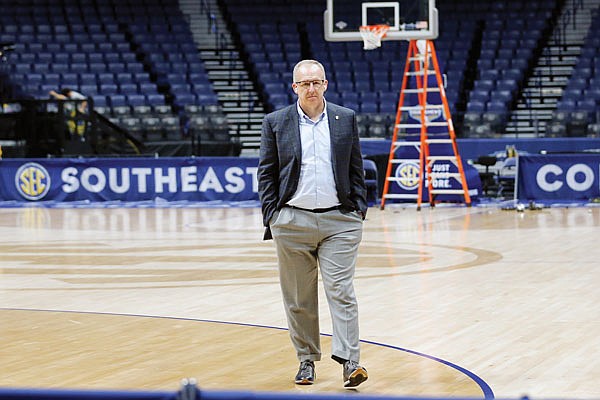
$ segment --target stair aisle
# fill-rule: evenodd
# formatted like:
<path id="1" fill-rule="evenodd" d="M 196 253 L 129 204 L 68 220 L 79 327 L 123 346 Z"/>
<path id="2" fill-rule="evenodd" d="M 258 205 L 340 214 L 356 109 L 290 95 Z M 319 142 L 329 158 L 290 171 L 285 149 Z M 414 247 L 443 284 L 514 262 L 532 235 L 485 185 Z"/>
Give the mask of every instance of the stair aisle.
<path id="1" fill-rule="evenodd" d="M 579 57 L 584 40 L 591 23 L 591 12 L 600 6 L 600 0 L 583 0 L 579 2 L 566 2 L 549 41 L 543 49 L 522 92 L 515 109 L 511 113 L 510 119 L 505 129 L 505 136 L 524 137 L 538 137 L 546 135 L 546 127 L 551 121 L 557 102 L 561 97 Z"/>
<path id="2" fill-rule="evenodd" d="M 210 79 L 218 96 L 219 102 L 227 119 L 232 137 L 239 139 L 242 147 L 241 156 L 255 156 L 258 152 L 262 120 L 265 114 L 263 105 L 260 99 L 254 84 L 249 76 L 241 56 L 240 50 L 234 41 L 221 14 L 216 0 L 199 1 L 195 0 L 180 0 L 180 8 L 189 20 L 191 30 Z"/>

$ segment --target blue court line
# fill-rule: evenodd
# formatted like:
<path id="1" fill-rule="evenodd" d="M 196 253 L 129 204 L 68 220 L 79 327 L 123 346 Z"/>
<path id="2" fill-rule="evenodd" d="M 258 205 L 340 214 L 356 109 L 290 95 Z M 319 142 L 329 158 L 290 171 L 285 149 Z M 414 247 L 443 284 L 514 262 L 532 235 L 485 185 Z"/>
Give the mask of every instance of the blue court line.
<path id="1" fill-rule="evenodd" d="M 124 316 L 147 318 L 175 320 L 202 322 L 251 327 L 254 327 L 287 331 L 287 328 L 273 326 L 243 323 L 202 319 L 180 317 L 158 316 L 136 314 L 101 312 L 63 310 L 41 309 L 8 308 L 0 306 L 0 310 L 19 311 L 48 312 L 99 315 Z M 371 344 L 377 346 L 384 347 L 405 352 L 429 359 L 443 364 L 452 368 L 467 376 L 471 379 L 479 386 L 482 391 L 484 396 L 484 400 L 491 400 L 495 399 L 495 395 L 489 385 L 481 378 L 472 372 L 451 362 L 423 353 L 383 343 L 365 340 L 359 340 L 363 343 Z M 330 337 L 333 335 L 321 333 L 321 335 Z"/>
<path id="2" fill-rule="evenodd" d="M 433 360 L 434 361 L 441 363 L 455 369 L 471 378 L 480 388 L 484 395 L 484 400 L 490 400 L 495 399 L 495 395 L 489 385 L 481 378 L 472 372 L 464 368 L 445 360 L 423 353 L 403 348 L 382 343 L 374 342 L 365 340 L 361 340 L 361 342 L 389 348 L 409 353 Z"/>

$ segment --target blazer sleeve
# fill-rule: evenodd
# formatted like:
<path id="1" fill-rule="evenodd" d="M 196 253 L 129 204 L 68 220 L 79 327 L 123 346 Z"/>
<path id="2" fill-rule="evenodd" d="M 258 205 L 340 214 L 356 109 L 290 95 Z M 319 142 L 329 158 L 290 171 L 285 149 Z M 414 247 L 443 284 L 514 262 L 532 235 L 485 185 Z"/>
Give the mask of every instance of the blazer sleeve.
<path id="1" fill-rule="evenodd" d="M 267 115 L 263 120 L 261 138 L 259 163 L 257 175 L 259 198 L 261 203 L 263 219 L 263 225 L 268 228 L 270 220 L 277 208 L 279 196 L 279 164 L 277 146 L 277 142 L 272 125 L 271 116 Z"/>
<path id="2" fill-rule="evenodd" d="M 352 147 L 349 172 L 350 178 L 351 195 L 350 196 L 353 201 L 357 206 L 358 210 L 362 212 L 364 217 L 367 213 L 368 205 L 366 198 L 367 192 L 365 181 L 364 168 L 356 118 L 356 114 L 353 113 Z"/>

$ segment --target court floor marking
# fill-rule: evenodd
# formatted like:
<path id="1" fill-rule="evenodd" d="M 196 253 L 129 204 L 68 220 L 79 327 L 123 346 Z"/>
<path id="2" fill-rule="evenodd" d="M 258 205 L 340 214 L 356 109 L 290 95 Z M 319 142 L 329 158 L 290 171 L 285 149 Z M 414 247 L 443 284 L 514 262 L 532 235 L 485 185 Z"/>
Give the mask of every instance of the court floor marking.
<path id="1" fill-rule="evenodd" d="M 257 328 L 278 330 L 283 331 L 288 331 L 288 328 L 274 326 L 226 321 L 212 320 L 195 318 L 177 317 L 125 313 L 103 312 L 80 311 L 53 309 L 36 309 L 20 308 L 0 307 L 0 310 L 13 311 L 45 312 L 93 315 L 119 316 L 128 317 L 188 321 L 219 324 Z M 485 400 L 493 400 L 495 397 L 492 389 L 484 380 L 474 373 L 458 365 L 451 362 L 434 356 L 408 349 L 379 342 L 367 340 L 360 340 L 360 342 L 380 347 L 384 347 L 390 349 L 407 353 L 428 359 L 442 364 L 456 370 L 470 379 L 481 389 Z M 321 333 L 320 336 L 331 337 L 331 334 Z"/>

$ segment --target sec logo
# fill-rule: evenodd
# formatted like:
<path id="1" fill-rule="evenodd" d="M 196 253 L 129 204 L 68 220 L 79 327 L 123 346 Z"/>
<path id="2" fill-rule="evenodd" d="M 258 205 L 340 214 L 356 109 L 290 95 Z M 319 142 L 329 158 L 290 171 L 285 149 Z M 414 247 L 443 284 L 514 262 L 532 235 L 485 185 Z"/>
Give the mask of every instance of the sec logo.
<path id="1" fill-rule="evenodd" d="M 403 189 L 408 191 L 412 190 L 416 190 L 418 188 L 419 180 L 420 169 L 418 164 L 413 162 L 406 162 L 399 164 L 395 172 L 395 175 L 398 179 L 397 184 Z"/>
<path id="2" fill-rule="evenodd" d="M 18 192 L 27 200 L 40 200 L 47 194 L 50 188 L 51 182 L 50 176 L 47 170 L 39 164 L 31 162 L 23 165 L 17 170 L 15 178 L 15 184 Z"/>

